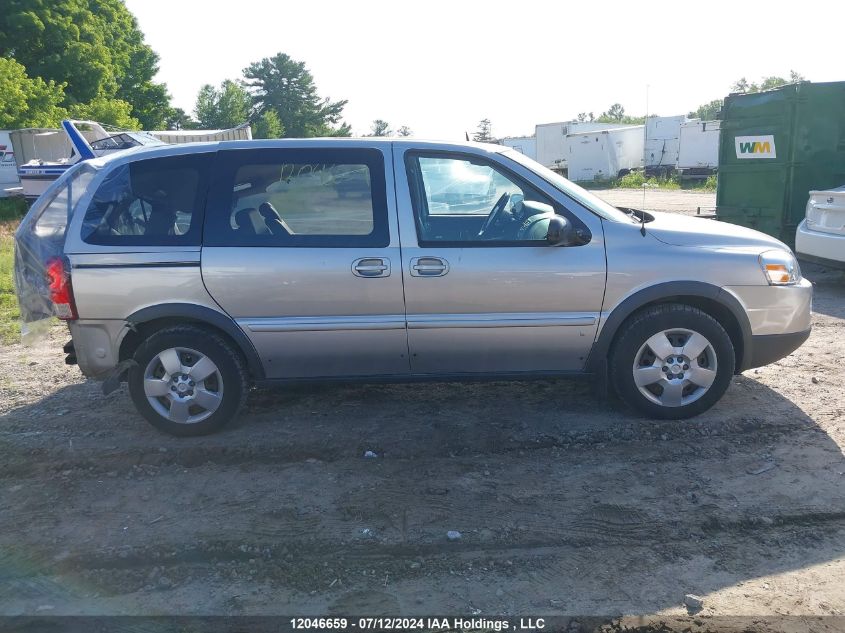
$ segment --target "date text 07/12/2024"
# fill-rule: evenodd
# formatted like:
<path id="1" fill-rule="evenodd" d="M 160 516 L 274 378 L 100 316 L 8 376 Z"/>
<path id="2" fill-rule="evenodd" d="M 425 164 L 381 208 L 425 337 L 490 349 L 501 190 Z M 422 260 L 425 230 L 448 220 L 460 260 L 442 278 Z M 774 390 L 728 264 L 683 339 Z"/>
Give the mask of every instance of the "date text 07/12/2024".
<path id="1" fill-rule="evenodd" d="M 485 629 L 495 631 L 537 631 L 545 629 L 545 619 L 522 617 L 513 619 L 507 618 L 418 617 L 367 617 L 351 618 L 333 617 L 321 618 L 297 617 L 290 620 L 291 628 L 295 630 L 328 631 L 336 631 L 341 632 L 357 630 L 400 631 L 427 630 L 472 630 Z"/>

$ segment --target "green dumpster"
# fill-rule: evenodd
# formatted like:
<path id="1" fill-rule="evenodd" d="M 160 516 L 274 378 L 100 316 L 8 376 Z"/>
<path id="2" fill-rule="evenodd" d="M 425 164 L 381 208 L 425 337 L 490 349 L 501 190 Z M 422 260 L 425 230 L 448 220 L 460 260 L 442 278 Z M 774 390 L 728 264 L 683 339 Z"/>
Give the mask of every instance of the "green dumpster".
<path id="1" fill-rule="evenodd" d="M 763 92 L 750 94 L 733 94 L 727 97 L 722 110 L 716 212 L 718 219 L 756 229 L 778 238 L 792 246 L 797 226 L 803 218 L 810 190 L 820 190 L 845 185 L 845 82 L 818 83 L 802 82 Z"/>

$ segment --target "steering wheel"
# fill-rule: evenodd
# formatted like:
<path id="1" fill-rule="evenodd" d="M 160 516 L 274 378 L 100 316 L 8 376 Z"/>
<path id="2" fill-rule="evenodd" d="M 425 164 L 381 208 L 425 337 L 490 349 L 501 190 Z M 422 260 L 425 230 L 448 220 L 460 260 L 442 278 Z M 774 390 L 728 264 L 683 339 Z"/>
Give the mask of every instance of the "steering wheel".
<path id="1" fill-rule="evenodd" d="M 509 193 L 504 193 L 497 201 L 493 207 L 487 219 L 477 234 L 478 237 L 483 237 L 488 230 L 497 223 L 499 219 L 506 207 L 511 197 Z"/>

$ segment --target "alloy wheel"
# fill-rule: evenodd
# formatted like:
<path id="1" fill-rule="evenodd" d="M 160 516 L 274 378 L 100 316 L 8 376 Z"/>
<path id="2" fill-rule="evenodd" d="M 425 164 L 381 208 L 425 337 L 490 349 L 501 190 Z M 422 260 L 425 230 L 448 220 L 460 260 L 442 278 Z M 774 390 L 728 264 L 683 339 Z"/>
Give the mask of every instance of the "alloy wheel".
<path id="1" fill-rule="evenodd" d="M 163 417 L 173 422 L 184 424 L 192 424 L 203 421 L 213 414 L 221 405 L 223 397 L 223 382 L 221 374 L 215 363 L 207 356 L 193 349 L 179 347 L 165 349 L 151 359 L 145 370 L 143 385 L 144 393 L 153 409 Z"/>
<path id="2" fill-rule="evenodd" d="M 707 338 L 700 333 L 687 329 L 671 329 L 661 331 L 651 336 L 640 348 L 634 358 L 633 373 L 634 381 L 641 394 L 654 403 L 666 407 L 678 407 L 687 405 L 701 398 L 711 387 L 717 376 L 717 357 L 713 346 Z"/>

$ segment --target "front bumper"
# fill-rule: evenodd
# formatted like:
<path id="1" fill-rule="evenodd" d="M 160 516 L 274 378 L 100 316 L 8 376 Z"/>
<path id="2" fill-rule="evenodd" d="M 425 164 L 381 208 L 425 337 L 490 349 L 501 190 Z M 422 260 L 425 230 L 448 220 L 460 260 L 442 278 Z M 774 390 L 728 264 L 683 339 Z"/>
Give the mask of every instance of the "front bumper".
<path id="1" fill-rule="evenodd" d="M 770 335 L 800 332 L 810 329 L 813 287 L 809 280 L 803 278 L 798 284 L 786 286 L 757 285 L 753 286 L 728 286 L 723 289 L 735 297 L 741 304 L 748 318 L 752 335 Z"/>
<path id="2" fill-rule="evenodd" d="M 812 321 L 812 308 L 813 286 L 807 279 L 802 279 L 799 283 L 789 286 L 730 286 L 722 289 L 739 301 L 747 316 L 750 329 L 750 337 L 746 334 L 741 364 L 736 368 L 738 372 L 771 363 L 786 356 L 799 347 L 809 337 Z"/>
<path id="3" fill-rule="evenodd" d="M 770 364 L 779 360 L 789 355 L 804 343 L 810 335 L 812 330 L 808 329 L 804 331 L 784 334 L 753 335 L 751 342 L 751 357 L 744 365 L 743 369 L 750 369 Z"/>

